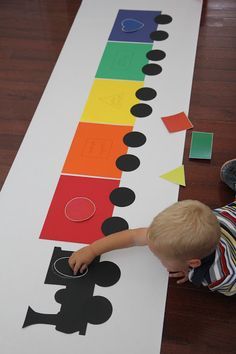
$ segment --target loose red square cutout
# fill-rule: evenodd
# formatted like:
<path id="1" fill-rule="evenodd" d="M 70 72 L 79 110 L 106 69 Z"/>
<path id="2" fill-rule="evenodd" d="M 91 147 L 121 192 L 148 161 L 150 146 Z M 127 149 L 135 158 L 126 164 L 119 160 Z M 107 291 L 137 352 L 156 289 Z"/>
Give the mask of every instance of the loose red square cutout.
<path id="1" fill-rule="evenodd" d="M 174 115 L 163 117 L 161 118 L 166 127 L 170 133 L 189 129 L 193 127 L 192 123 L 190 121 L 184 112 L 181 112 Z"/>
<path id="2" fill-rule="evenodd" d="M 88 244 L 104 236 L 101 230 L 101 225 L 105 219 L 112 216 L 114 206 L 110 201 L 109 196 L 113 189 L 118 188 L 120 181 L 108 179 L 61 175 L 55 192 L 44 224 L 39 238 L 44 239 L 69 242 L 75 242 Z M 93 202 L 96 208 L 94 215 L 90 218 L 81 222 L 69 220 L 65 213 L 65 207 L 67 206 L 68 202 L 77 197 L 83 197 L 87 198 Z"/>

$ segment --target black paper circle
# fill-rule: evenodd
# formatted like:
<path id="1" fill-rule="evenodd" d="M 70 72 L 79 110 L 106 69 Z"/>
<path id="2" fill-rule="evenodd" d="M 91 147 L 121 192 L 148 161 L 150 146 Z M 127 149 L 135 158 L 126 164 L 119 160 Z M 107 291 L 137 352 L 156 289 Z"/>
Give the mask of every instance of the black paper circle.
<path id="1" fill-rule="evenodd" d="M 94 297 L 89 297 L 82 308 L 81 313 L 81 318 L 86 318 L 88 323 L 95 324 L 99 324 L 103 323 L 109 319 L 112 314 L 112 305 L 108 299 L 104 297 L 100 296 L 92 296 Z"/>
<path id="2" fill-rule="evenodd" d="M 110 217 L 105 220 L 102 225 L 101 228 L 104 235 L 107 236 L 114 233 L 121 231 L 126 230 L 130 227 L 129 226 L 126 220 L 120 217 Z"/>
<path id="3" fill-rule="evenodd" d="M 160 74 L 162 71 L 162 67 L 160 65 L 151 63 L 152 64 L 147 64 L 144 66 L 143 66 L 142 70 L 144 74 L 152 76 Z"/>
<path id="4" fill-rule="evenodd" d="M 130 111 L 133 116 L 141 118 L 149 116 L 152 112 L 152 107 L 150 105 L 143 103 L 139 103 L 131 107 Z"/>
<path id="5" fill-rule="evenodd" d="M 121 207 L 129 206 L 130 205 L 134 202 L 135 198 L 135 193 L 130 189 L 126 187 L 121 187 L 114 189 L 110 194 L 110 201 L 115 205 Z"/>
<path id="6" fill-rule="evenodd" d="M 100 286 L 105 287 L 111 286 L 115 284 L 119 279 L 121 274 L 120 269 L 115 263 L 108 261 L 101 261 L 103 262 L 98 262 L 93 268 L 90 274 L 95 283 Z"/>
<path id="7" fill-rule="evenodd" d="M 131 154 L 124 154 L 126 155 L 121 155 L 116 161 L 116 165 L 119 170 L 124 171 L 128 172 L 136 170 L 139 166 L 140 164 L 140 160 L 135 156 Z"/>
<path id="8" fill-rule="evenodd" d="M 155 17 L 154 21 L 158 24 L 164 25 L 165 24 L 169 24 L 173 20 L 171 16 L 165 14 L 161 14 L 161 15 Z"/>
<path id="9" fill-rule="evenodd" d="M 148 52 L 147 51 L 146 57 L 150 60 L 154 61 L 158 61 L 163 60 L 166 56 L 165 52 L 161 50 L 155 49 L 156 50 L 152 50 Z"/>
<path id="10" fill-rule="evenodd" d="M 142 133 L 140 132 L 134 131 L 126 134 L 123 139 L 124 144 L 128 146 L 129 147 L 139 147 L 145 144 L 146 140 L 146 136 Z"/>
<path id="11" fill-rule="evenodd" d="M 152 88 L 147 87 L 143 87 L 136 91 L 136 97 L 141 100 L 146 101 L 147 101 L 151 100 L 155 98 L 157 94 L 155 90 Z"/>
<path id="12" fill-rule="evenodd" d="M 165 31 L 155 31 L 151 33 L 150 36 L 151 39 L 157 41 L 161 41 L 167 39 L 169 36 L 167 32 Z"/>

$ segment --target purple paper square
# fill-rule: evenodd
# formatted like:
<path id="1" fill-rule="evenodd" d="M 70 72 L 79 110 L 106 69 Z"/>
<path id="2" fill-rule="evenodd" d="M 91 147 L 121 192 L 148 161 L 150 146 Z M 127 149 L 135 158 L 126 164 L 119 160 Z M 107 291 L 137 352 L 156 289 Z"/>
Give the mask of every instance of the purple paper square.
<path id="1" fill-rule="evenodd" d="M 154 11 L 132 10 L 119 10 L 118 14 L 113 27 L 110 35 L 108 40 L 115 41 L 136 42 L 149 43 L 153 43 L 153 41 L 150 37 L 151 32 L 156 31 L 158 25 L 154 20 L 156 16 L 160 15 L 162 11 Z"/>

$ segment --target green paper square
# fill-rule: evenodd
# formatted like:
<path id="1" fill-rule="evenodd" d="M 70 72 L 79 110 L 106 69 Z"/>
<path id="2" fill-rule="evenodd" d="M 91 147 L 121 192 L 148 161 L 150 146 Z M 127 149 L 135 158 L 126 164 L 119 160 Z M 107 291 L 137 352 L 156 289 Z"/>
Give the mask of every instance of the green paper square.
<path id="1" fill-rule="evenodd" d="M 119 79 L 124 80 L 128 80 L 143 81 L 145 76 L 145 75 L 142 71 L 142 67 L 148 63 L 148 59 L 145 54 L 152 49 L 152 44 L 133 43 L 119 42 L 108 42 L 104 52 L 96 74 L 96 78 Z"/>
<path id="2" fill-rule="evenodd" d="M 211 159 L 212 154 L 213 138 L 213 133 L 201 132 L 192 132 L 192 134 L 190 150 L 189 158 L 202 159 Z"/>

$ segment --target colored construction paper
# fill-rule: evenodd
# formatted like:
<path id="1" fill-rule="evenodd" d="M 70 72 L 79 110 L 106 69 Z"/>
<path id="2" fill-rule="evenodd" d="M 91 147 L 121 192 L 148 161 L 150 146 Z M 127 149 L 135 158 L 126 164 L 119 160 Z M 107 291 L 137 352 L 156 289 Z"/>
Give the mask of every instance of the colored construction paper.
<path id="1" fill-rule="evenodd" d="M 194 131 L 196 132 L 192 132 L 192 134 L 190 150 L 189 158 L 202 159 L 211 159 L 212 154 L 213 138 L 213 133 L 205 132 L 198 132 Z"/>
<path id="2" fill-rule="evenodd" d="M 159 11 L 132 10 L 119 10 L 118 14 L 111 32 L 109 38 L 110 41 L 129 42 L 152 43 L 154 41 L 150 38 L 150 34 L 157 29 L 158 25 L 155 21 L 156 17 L 162 13 Z"/>
<path id="3" fill-rule="evenodd" d="M 96 178 L 81 176 L 61 175 L 48 211 L 48 213 L 41 232 L 40 239 L 44 239 L 58 241 L 72 242 L 89 244 L 104 236 L 101 227 L 103 222 L 112 215 L 114 207 L 109 198 L 112 191 L 119 187 L 119 180 L 113 179 Z M 73 222 L 65 216 L 65 205 L 76 196 L 80 196 L 85 194 L 96 206 L 96 212 L 93 217 L 90 218 L 83 222 Z"/>
<path id="4" fill-rule="evenodd" d="M 166 127 L 170 133 L 189 129 L 193 127 L 192 123 L 190 121 L 184 112 L 181 112 L 170 116 L 166 116 L 161 118 Z"/>
<path id="5" fill-rule="evenodd" d="M 80 122 L 75 134 L 62 171 L 65 174 L 94 176 L 110 178 L 120 178 L 122 173 L 120 169 L 116 167 L 115 161 L 118 157 L 127 154 L 128 146 L 123 143 L 123 137 L 128 133 L 132 131 L 132 126 L 105 124 L 94 124 Z"/>
<path id="6" fill-rule="evenodd" d="M 145 54 L 152 49 L 152 44 L 140 43 L 116 42 L 108 42 L 105 49 L 101 60 L 96 74 L 96 78 L 118 79 L 121 80 L 130 80 L 143 81 L 145 76 L 141 69 L 144 65 L 148 64 L 148 59 Z"/>
<path id="7" fill-rule="evenodd" d="M 139 103 L 139 99 L 135 96 L 135 92 L 143 86 L 143 82 L 119 80 L 111 80 L 95 79 L 91 90 L 84 110 L 80 121 L 86 122 L 97 123 L 106 123 L 128 125 L 134 125 L 135 121 L 135 117 L 131 114 L 130 109 L 134 105 Z"/>
<path id="8" fill-rule="evenodd" d="M 171 182 L 179 185 L 186 186 L 185 179 L 184 165 L 181 165 L 181 166 L 162 175 L 160 177 Z"/>

